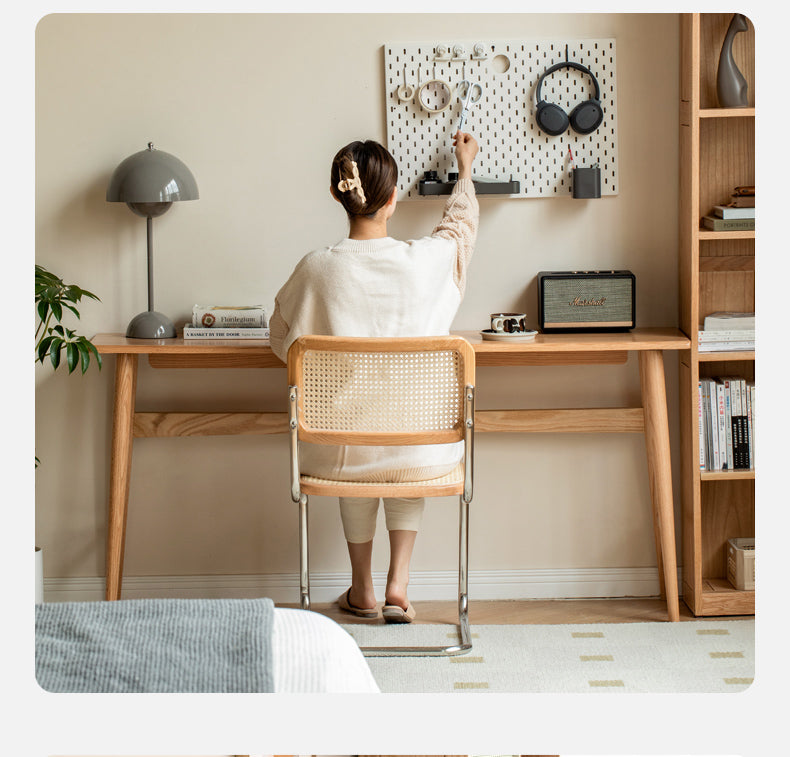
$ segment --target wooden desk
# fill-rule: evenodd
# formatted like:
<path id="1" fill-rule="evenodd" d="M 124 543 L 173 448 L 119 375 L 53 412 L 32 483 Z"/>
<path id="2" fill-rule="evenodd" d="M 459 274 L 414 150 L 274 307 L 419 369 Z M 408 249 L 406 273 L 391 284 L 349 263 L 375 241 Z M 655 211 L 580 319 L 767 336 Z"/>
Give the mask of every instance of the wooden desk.
<path id="1" fill-rule="evenodd" d="M 482 340 L 478 332 L 457 332 L 473 344 L 477 366 L 564 365 L 625 363 L 629 352 L 638 352 L 642 406 L 621 408 L 486 410 L 476 412 L 476 432 L 640 432 L 645 436 L 661 595 L 666 596 L 669 620 L 679 620 L 674 518 L 668 420 L 663 359 L 663 351 L 690 349 L 690 340 L 677 329 L 657 328 L 612 334 L 539 334 L 534 342 L 507 343 Z M 284 366 L 265 341 L 211 341 L 175 339 L 151 340 L 129 339 L 119 334 L 98 334 L 93 341 L 101 355 L 116 354 L 106 573 L 106 599 L 120 599 L 133 439 L 137 437 L 160 437 L 239 434 L 278 434 L 287 432 L 287 412 L 235 413 L 203 413 L 137 412 L 135 403 L 138 357 L 144 354 L 156 368 L 264 368 Z"/>

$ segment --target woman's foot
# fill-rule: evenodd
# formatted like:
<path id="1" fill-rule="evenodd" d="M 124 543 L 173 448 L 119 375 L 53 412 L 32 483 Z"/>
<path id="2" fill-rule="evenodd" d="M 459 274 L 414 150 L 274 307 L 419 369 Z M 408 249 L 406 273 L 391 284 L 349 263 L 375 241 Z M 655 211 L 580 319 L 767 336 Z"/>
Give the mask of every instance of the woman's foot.
<path id="1" fill-rule="evenodd" d="M 385 603 L 382 609 L 382 615 L 385 623 L 401 624 L 406 623 L 411 623 L 416 615 L 414 608 L 409 604 L 406 609 L 399 606 Z"/>
<path id="2" fill-rule="evenodd" d="M 390 606 L 396 606 L 406 610 L 410 605 L 407 595 L 407 585 L 399 583 L 388 577 L 388 580 L 385 592 L 385 605 Z"/>
<path id="3" fill-rule="evenodd" d="M 338 604 L 341 610 L 363 618 L 374 618 L 378 617 L 378 612 L 374 596 L 371 603 L 369 600 L 364 601 L 359 604 L 354 600 L 353 587 L 350 588 L 338 598 Z"/>

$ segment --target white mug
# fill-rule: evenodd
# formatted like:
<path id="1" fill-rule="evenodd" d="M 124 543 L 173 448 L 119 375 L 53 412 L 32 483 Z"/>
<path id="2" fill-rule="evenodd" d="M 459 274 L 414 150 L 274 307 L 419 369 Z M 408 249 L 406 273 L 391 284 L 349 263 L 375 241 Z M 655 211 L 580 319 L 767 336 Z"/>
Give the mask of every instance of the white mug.
<path id="1" fill-rule="evenodd" d="M 500 333 L 517 333 L 527 330 L 526 319 L 526 315 L 522 313 L 497 313 L 491 315 L 491 330 Z"/>

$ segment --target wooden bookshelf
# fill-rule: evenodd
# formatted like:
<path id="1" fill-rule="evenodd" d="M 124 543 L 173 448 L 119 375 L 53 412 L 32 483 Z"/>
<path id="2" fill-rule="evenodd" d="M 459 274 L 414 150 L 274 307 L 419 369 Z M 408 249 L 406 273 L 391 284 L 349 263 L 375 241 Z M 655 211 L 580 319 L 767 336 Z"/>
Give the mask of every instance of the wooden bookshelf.
<path id="1" fill-rule="evenodd" d="M 734 57 L 749 86 L 749 108 L 718 108 L 716 89 L 716 75 L 720 51 L 732 14 L 681 14 L 680 151 L 680 225 L 679 251 L 680 327 L 691 339 L 691 349 L 680 354 L 681 486 L 683 535 L 683 599 L 696 616 L 754 614 L 754 591 L 737 591 L 726 579 L 726 544 L 729 537 L 754 537 L 755 503 L 755 471 L 699 471 L 699 450 L 697 388 L 700 378 L 736 374 L 754 381 L 755 352 L 699 353 L 696 335 L 705 316 L 716 311 L 754 311 L 755 231 L 716 232 L 703 228 L 701 219 L 717 204 L 723 204 L 735 186 L 755 184 L 754 26 L 735 36 Z"/>

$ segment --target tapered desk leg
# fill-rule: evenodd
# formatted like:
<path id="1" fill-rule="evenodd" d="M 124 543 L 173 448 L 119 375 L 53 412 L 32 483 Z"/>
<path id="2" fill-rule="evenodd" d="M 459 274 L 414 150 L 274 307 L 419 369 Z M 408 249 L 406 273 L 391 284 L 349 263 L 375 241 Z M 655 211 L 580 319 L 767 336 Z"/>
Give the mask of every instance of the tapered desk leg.
<path id="1" fill-rule="evenodd" d="M 138 359 L 136 355 L 122 353 L 117 355 L 115 379 L 110 480 L 109 511 L 106 552 L 106 575 L 105 598 L 110 601 L 120 599 L 122 578 L 127 512 L 131 467 L 133 436 L 133 427 Z"/>
<path id="2" fill-rule="evenodd" d="M 679 610 L 671 465 L 667 403 L 662 351 L 652 350 L 639 352 L 639 360 L 642 400 L 645 417 L 645 435 L 650 486 L 656 532 L 659 571 L 663 574 L 669 621 L 679 621 Z"/>

